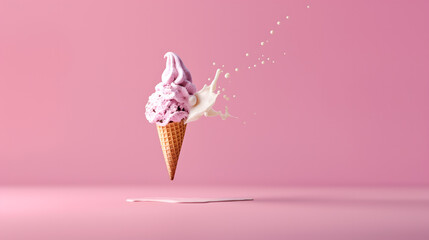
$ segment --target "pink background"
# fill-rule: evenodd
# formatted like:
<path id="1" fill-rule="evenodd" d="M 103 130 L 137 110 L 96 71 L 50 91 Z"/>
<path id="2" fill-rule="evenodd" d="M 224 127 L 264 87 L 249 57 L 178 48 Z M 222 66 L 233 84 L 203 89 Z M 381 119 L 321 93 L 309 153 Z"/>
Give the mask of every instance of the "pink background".
<path id="1" fill-rule="evenodd" d="M 215 72 L 212 62 L 223 64 L 233 77 L 219 81 L 231 101 L 220 100 L 216 108 L 228 105 L 232 114 L 240 119 L 203 119 L 189 125 L 174 184 L 351 185 L 396 185 L 429 184 L 429 14 L 429 3 L 425 1 L 152 1 L 15 1 L 1 0 L 0 5 L 0 184 L 170 184 L 160 148 L 155 126 L 148 123 L 144 116 L 144 105 L 160 78 L 164 65 L 163 53 L 172 50 L 180 56 L 191 71 L 196 85 L 200 89 Z M 258 64 L 257 57 L 262 54 L 275 60 L 274 64 Z M 268 43 L 262 47 L 258 43 L 268 39 Z M 248 70 L 255 62 L 259 66 Z"/>

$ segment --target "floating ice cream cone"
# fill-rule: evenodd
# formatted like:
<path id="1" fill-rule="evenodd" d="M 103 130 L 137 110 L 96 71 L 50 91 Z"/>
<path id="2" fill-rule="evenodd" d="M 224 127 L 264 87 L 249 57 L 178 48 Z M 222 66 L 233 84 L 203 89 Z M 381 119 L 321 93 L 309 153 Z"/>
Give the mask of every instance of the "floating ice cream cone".
<path id="1" fill-rule="evenodd" d="M 217 69 L 215 77 L 210 86 L 205 85 L 200 91 L 196 92 L 196 88 L 192 81 L 192 76 L 179 57 L 174 52 L 169 52 L 165 54 L 166 62 L 166 67 L 162 75 L 162 81 L 155 86 L 155 92 L 151 94 L 145 108 L 145 113 L 147 120 L 151 123 L 156 123 L 160 141 L 164 157 L 171 180 L 174 179 L 176 169 L 185 133 L 187 123 L 194 121 L 203 116 L 220 116 L 223 120 L 230 116 L 225 107 L 225 114 L 214 110 L 213 107 L 220 91 L 216 91 L 216 84 L 220 76 L 221 70 Z"/>
<path id="2" fill-rule="evenodd" d="M 161 146 L 169 175 L 171 180 L 175 179 L 174 178 L 177 165 L 186 129 L 186 125 L 183 120 L 180 122 L 171 122 L 164 126 L 157 125 L 157 128 Z"/>
<path id="3" fill-rule="evenodd" d="M 186 127 L 185 121 L 189 114 L 190 104 L 189 100 L 196 91 L 196 87 L 192 82 L 192 78 L 191 74 L 182 61 L 176 54 L 172 52 L 165 53 L 166 63 L 166 67 L 162 74 L 162 81 L 155 86 L 155 92 L 149 98 L 146 108 L 145 114 L 147 119 L 150 123 L 156 123 L 160 141 L 164 157 L 171 180 L 174 179 L 176 169 L 185 133 Z"/>

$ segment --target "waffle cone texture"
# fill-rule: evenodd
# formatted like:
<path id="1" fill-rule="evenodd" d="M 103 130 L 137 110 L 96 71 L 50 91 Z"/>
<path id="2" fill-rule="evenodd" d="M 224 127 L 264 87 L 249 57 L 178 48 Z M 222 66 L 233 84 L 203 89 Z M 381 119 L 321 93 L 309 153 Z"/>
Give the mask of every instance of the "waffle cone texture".
<path id="1" fill-rule="evenodd" d="M 169 123 L 165 126 L 157 126 L 158 133 L 164 157 L 169 175 L 171 180 L 175 179 L 174 178 L 181 149 L 186 129 L 186 125 L 183 120 L 180 122 L 173 122 Z"/>

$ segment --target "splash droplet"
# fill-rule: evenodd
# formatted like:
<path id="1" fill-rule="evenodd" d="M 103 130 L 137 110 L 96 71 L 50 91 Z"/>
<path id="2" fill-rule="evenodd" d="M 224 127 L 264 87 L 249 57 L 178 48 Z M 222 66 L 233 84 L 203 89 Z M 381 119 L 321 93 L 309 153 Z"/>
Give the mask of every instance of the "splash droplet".
<path id="1" fill-rule="evenodd" d="M 261 64 L 264 64 L 265 62 L 266 61 L 262 61 Z"/>
<path id="2" fill-rule="evenodd" d="M 228 96 L 227 95 L 223 95 L 223 98 L 227 101 L 229 101 L 230 100 Z"/>
<path id="3" fill-rule="evenodd" d="M 243 121 L 243 124 L 246 125 L 246 123 L 247 122 Z"/>
<path id="4" fill-rule="evenodd" d="M 253 66 L 256 67 L 256 64 Z"/>
<path id="5" fill-rule="evenodd" d="M 236 73 L 238 70 L 238 68 L 235 68 Z"/>
<path id="6" fill-rule="evenodd" d="M 230 73 L 226 73 L 225 76 L 225 78 L 229 78 L 230 77 Z"/>
<path id="7" fill-rule="evenodd" d="M 266 43 L 263 42 L 261 42 L 260 45 L 262 46 Z"/>
<path id="8" fill-rule="evenodd" d="M 248 68 L 249 69 L 251 69 L 250 65 Z"/>
<path id="9" fill-rule="evenodd" d="M 208 78 L 208 81 L 212 80 L 210 79 L 212 78 Z"/>
<path id="10" fill-rule="evenodd" d="M 308 6 L 307 4 L 307 8 L 310 8 L 309 4 Z"/>
<path id="11" fill-rule="evenodd" d="M 261 60 L 261 58 L 258 58 L 258 60 Z"/>
<path id="12" fill-rule="evenodd" d="M 272 62 L 273 63 L 275 63 L 274 59 Z"/>
<path id="13" fill-rule="evenodd" d="M 270 30 L 270 34 L 273 35 L 274 34 L 274 30 Z"/>
<path id="14" fill-rule="evenodd" d="M 249 53 L 246 53 L 245 56 L 249 56 Z"/>
<path id="15" fill-rule="evenodd" d="M 283 55 L 286 55 L 286 52 L 283 52 Z"/>
<path id="16" fill-rule="evenodd" d="M 268 62 L 270 59 L 271 58 L 267 58 Z"/>
<path id="17" fill-rule="evenodd" d="M 224 65 L 221 66 L 224 67 Z"/>
<path id="18" fill-rule="evenodd" d="M 216 64 L 215 62 L 212 63 L 214 67 Z"/>
<path id="19" fill-rule="evenodd" d="M 236 95 L 233 95 L 233 98 L 236 98 Z"/>
<path id="20" fill-rule="evenodd" d="M 277 25 L 280 25 L 282 23 L 279 21 L 277 21 Z"/>
<path id="21" fill-rule="evenodd" d="M 289 19 L 289 16 L 286 16 L 286 19 Z"/>

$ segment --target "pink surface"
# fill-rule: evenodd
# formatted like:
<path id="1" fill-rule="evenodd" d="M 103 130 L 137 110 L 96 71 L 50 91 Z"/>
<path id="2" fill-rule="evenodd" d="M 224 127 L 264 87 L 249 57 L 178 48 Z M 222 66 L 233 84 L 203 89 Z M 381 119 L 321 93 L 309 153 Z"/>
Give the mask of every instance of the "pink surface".
<path id="1" fill-rule="evenodd" d="M 231 73 L 231 78 L 219 82 L 231 100 L 219 102 L 218 109 L 227 104 L 232 114 L 240 118 L 223 121 L 216 119 L 203 119 L 189 125 L 174 184 L 383 184 L 429 184 L 429 47 L 429 1 L 423 1 L 210 1 L 110 1 L 1 0 L 0 8 L 0 184 L 114 184 L 143 183 L 170 184 L 158 140 L 156 128 L 145 120 L 144 107 L 164 68 L 163 54 L 169 50 L 177 52 L 185 61 L 199 90 L 215 72 L 214 62 Z M 145 215 L 145 205 L 131 206 L 121 202 L 124 195 L 117 195 L 119 209 L 102 212 L 97 204 L 109 204 L 94 198 L 90 204 L 95 208 L 82 207 L 82 211 L 95 211 L 109 233 L 114 222 L 130 229 L 145 225 L 137 220 Z M 73 219 L 85 219 L 85 215 L 63 208 L 61 202 L 54 202 L 58 208 L 49 211 L 68 211 L 69 219 L 58 223 L 62 229 Z M 248 70 L 247 66 L 257 63 L 257 54 L 262 54 L 277 61 Z M 292 222 L 285 210 L 280 215 L 275 206 L 264 210 L 281 220 Z M 236 210 L 240 214 L 259 203 L 243 203 L 243 207 Z M 337 214 L 359 214 L 358 222 L 366 218 L 355 210 Z M 186 206 L 178 210 L 182 215 L 195 206 Z M 156 218 L 156 208 L 170 208 L 156 205 L 149 213 Z M 47 217 L 37 224 L 48 224 L 54 220 Z M 280 227 L 281 221 L 274 221 L 268 228 Z M 130 213 L 140 208 L 130 219 L 121 210 Z M 27 218 L 23 224 L 32 224 L 36 218 Z M 213 208 L 228 208 L 236 205 L 217 205 Z M 399 226 L 403 219 L 389 219 Z M 261 48 L 259 42 L 269 39 L 268 43 Z M 87 221 L 83 228 L 91 229 L 91 223 Z M 206 225 L 208 231 L 218 231 Z M 317 231 L 324 231 L 323 224 Z"/>
<path id="2" fill-rule="evenodd" d="M 341 239 L 394 240 L 398 239 L 417 240 L 427 240 L 429 236 L 429 189 L 423 188 L 271 188 L 176 188 L 149 187 L 95 188 L 90 187 L 50 188 L 10 188 L 2 187 L 0 191 L 0 240 L 42 239 L 175 239 L 312 239 Z M 206 197 L 230 197 L 253 196 L 255 201 L 203 204 L 131 203 L 124 201 L 127 197 L 156 196 Z"/>

